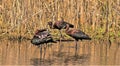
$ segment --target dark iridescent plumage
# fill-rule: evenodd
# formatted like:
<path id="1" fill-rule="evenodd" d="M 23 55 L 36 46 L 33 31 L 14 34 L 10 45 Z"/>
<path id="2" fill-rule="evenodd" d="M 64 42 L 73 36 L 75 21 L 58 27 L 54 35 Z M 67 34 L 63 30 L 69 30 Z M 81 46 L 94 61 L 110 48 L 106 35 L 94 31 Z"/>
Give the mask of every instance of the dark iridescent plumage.
<path id="1" fill-rule="evenodd" d="M 80 40 L 84 40 L 82 39 L 87 40 L 91 40 L 91 38 L 86 34 L 82 31 L 81 30 L 73 29 L 69 29 L 69 25 L 67 25 L 66 30 L 65 32 L 67 32 L 65 33 L 75 39 L 76 43 L 75 54 L 76 57 L 77 55 L 77 41 Z"/>
<path id="2" fill-rule="evenodd" d="M 55 29 L 62 30 L 60 29 L 65 29 L 67 24 L 69 25 L 69 27 L 73 28 L 75 26 L 67 22 L 60 20 L 62 21 L 56 21 L 53 25 L 53 22 L 48 22 L 48 26 L 49 24 L 50 28 Z"/>
<path id="3" fill-rule="evenodd" d="M 73 29 L 69 29 L 69 24 L 66 29 L 66 34 L 70 36 L 76 40 L 78 41 L 79 39 L 81 40 L 85 39 L 83 40 L 91 40 L 91 38 L 86 34 L 82 31 L 81 30 Z"/>
<path id="4" fill-rule="evenodd" d="M 68 25 L 69 25 L 70 28 L 73 28 L 75 26 L 63 20 L 63 19 L 62 17 L 60 21 L 56 21 L 53 25 L 53 22 L 48 22 L 49 27 L 52 29 L 58 29 L 61 35 L 61 37 L 63 37 L 61 31 L 61 29 L 65 29 L 67 24 Z"/>
<path id="5" fill-rule="evenodd" d="M 31 41 L 32 44 L 37 45 L 38 45 L 50 42 L 55 42 L 52 37 L 50 33 L 48 32 L 50 31 L 42 30 L 37 30 Z"/>

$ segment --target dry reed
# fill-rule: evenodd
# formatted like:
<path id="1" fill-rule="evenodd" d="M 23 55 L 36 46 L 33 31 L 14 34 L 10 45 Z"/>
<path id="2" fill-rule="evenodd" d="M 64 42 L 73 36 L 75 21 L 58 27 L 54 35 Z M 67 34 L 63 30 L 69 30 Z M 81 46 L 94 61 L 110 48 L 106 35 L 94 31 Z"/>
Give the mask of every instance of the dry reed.
<path id="1" fill-rule="evenodd" d="M 22 36 L 27 37 L 32 37 L 33 34 L 36 29 L 40 29 L 48 27 L 47 25 L 46 25 L 48 21 L 55 21 L 59 19 L 59 17 L 63 17 L 65 21 L 66 21 L 75 25 L 75 28 L 77 28 L 82 30 L 87 33 L 91 36 L 97 38 L 95 37 L 100 37 L 106 36 L 110 38 L 112 36 L 120 37 L 120 31 L 117 30 L 120 30 L 120 0 L 3 0 L 1 1 L 0 2 L 0 9 L 1 13 L 0 18 L 0 36 L 5 37 L 3 36 L 13 37 L 11 36 L 18 37 Z M 54 33 L 58 31 L 52 31 Z"/>

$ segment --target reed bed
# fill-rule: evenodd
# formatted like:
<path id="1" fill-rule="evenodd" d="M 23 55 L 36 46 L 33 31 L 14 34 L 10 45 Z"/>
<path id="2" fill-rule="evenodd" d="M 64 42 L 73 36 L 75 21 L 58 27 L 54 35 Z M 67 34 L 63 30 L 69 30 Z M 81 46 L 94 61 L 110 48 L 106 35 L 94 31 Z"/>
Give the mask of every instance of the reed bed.
<path id="1" fill-rule="evenodd" d="M 116 37 L 120 37 L 120 6 L 120 0 L 1 0 L 0 3 L 0 37 L 3 38 L 16 38 L 27 37 L 31 38 L 33 35 L 35 30 L 37 29 L 48 28 L 47 23 L 49 21 L 53 21 L 53 22 L 57 20 L 61 17 L 63 17 L 65 21 L 66 21 L 75 25 L 75 28 L 80 29 L 88 34 L 93 38 L 101 38 L 105 37 L 107 38 Z M 58 30 L 52 30 L 51 32 L 55 35 L 57 35 Z"/>

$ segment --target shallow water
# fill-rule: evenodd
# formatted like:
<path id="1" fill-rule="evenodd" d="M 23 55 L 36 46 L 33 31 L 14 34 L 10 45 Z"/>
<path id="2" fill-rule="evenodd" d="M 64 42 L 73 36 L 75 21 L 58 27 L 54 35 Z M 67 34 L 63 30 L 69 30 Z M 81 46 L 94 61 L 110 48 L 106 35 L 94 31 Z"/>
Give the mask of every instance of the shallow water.
<path id="1" fill-rule="evenodd" d="M 39 47 L 35 46 L 30 43 L 30 41 L 24 41 L 20 42 L 16 41 L 9 41 L 3 40 L 1 41 L 0 42 L 0 65 L 31 65 L 35 66 L 40 65 L 65 65 L 63 66 L 72 65 L 120 65 L 120 51 L 119 44 L 116 42 L 112 42 L 110 47 L 110 43 L 107 41 L 100 41 L 96 40 L 86 41 L 79 41 L 78 44 L 77 56 L 75 56 L 75 42 L 73 41 L 68 41 L 53 43 L 48 43 L 48 45 L 43 45 Z M 45 49 L 46 47 L 46 51 Z"/>

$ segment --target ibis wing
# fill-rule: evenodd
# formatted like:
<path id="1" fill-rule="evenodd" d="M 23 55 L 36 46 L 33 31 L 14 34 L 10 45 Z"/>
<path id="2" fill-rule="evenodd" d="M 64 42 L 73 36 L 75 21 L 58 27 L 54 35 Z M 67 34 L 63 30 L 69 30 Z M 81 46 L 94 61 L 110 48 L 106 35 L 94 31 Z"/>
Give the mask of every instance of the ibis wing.
<path id="1" fill-rule="evenodd" d="M 48 36 L 41 39 L 38 37 L 34 36 L 32 40 L 31 41 L 32 44 L 37 45 L 45 43 L 53 40 L 52 37 L 50 37 Z"/>
<path id="2" fill-rule="evenodd" d="M 69 26 L 69 27 L 73 28 L 75 26 L 67 22 L 64 22 L 62 23 L 65 28 L 66 28 L 67 23 Z"/>
<path id="3" fill-rule="evenodd" d="M 69 27 L 73 28 L 75 26 L 67 22 L 61 22 L 59 26 L 59 28 L 65 29 L 67 24 L 69 25 Z"/>
<path id="4" fill-rule="evenodd" d="M 86 34 L 80 30 L 77 31 L 73 33 L 75 34 L 72 34 L 72 36 L 78 39 L 90 39 L 90 37 Z"/>
<path id="5" fill-rule="evenodd" d="M 40 32 L 47 31 L 47 29 L 42 29 L 40 30 L 38 31 Z"/>
<path id="6" fill-rule="evenodd" d="M 39 45 L 41 42 L 39 41 L 41 41 L 38 37 L 34 36 L 31 41 L 31 43 L 35 45 Z"/>
<path id="7" fill-rule="evenodd" d="M 67 22 L 65 23 L 69 25 L 69 27 L 73 28 L 75 26 L 72 24 Z"/>

